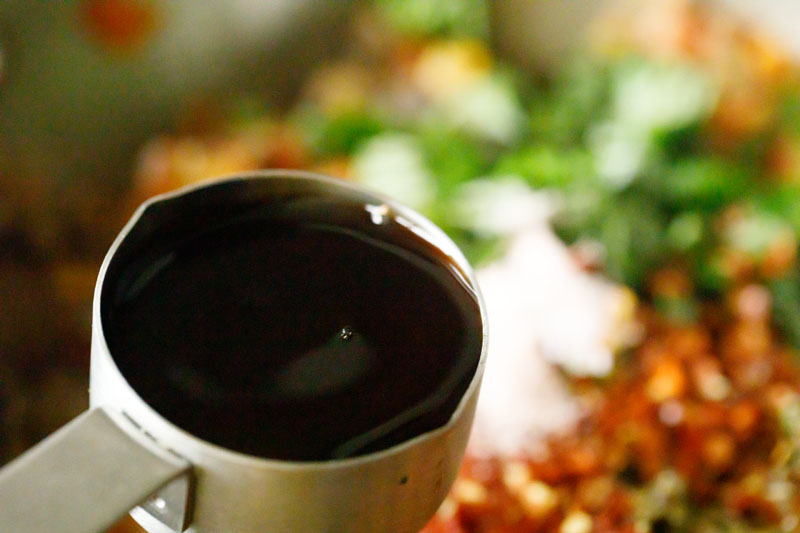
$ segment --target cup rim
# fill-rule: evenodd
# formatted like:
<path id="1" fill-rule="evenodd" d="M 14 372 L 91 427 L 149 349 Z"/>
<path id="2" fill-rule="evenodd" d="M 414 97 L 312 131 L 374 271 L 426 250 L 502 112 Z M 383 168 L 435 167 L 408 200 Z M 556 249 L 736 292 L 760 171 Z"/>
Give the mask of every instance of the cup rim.
<path id="1" fill-rule="evenodd" d="M 244 464 L 250 467 L 261 466 L 266 468 L 299 471 L 345 468 L 378 461 L 398 454 L 424 441 L 430 440 L 450 431 L 457 425 L 466 407 L 473 395 L 477 394 L 485 368 L 488 342 L 488 323 L 486 306 L 473 269 L 455 243 L 437 226 L 425 216 L 397 201 L 367 187 L 313 172 L 288 169 L 270 169 L 247 171 L 223 175 L 212 179 L 192 184 L 149 198 L 136 209 L 110 246 L 99 270 L 93 299 L 92 318 L 95 339 L 102 351 L 102 356 L 126 391 L 125 396 L 135 400 L 137 413 L 143 411 L 186 440 L 187 444 L 201 453 L 218 460 Z M 202 190 L 237 181 L 246 181 L 276 178 L 293 178 L 316 182 L 367 194 L 376 200 L 388 205 L 428 233 L 435 240 L 430 243 L 451 259 L 470 284 L 475 293 L 482 325 L 481 349 L 477 366 L 468 386 L 447 422 L 443 425 L 381 450 L 351 457 L 308 461 L 296 461 L 257 456 L 230 449 L 195 436 L 161 415 L 139 396 L 119 369 L 107 344 L 103 326 L 100 302 L 104 283 L 109 265 L 127 236 L 142 218 L 147 210 L 152 206 Z"/>

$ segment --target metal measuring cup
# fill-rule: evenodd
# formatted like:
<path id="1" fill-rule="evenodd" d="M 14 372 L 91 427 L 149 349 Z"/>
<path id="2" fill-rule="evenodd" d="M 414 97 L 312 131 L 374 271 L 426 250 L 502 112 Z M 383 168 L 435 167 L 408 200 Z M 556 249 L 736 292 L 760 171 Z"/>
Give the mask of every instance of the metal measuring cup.
<path id="1" fill-rule="evenodd" d="M 345 182 L 303 172 L 272 171 L 248 173 L 183 189 L 154 198 L 141 206 L 113 243 L 100 269 L 94 296 L 90 386 L 90 409 L 0 471 L 0 530 L 7 533 L 58 532 L 83 533 L 103 531 L 129 511 L 136 521 L 152 533 L 190 532 L 414 532 L 424 525 L 444 498 L 457 473 L 472 422 L 486 355 L 486 312 L 473 273 L 460 251 L 440 229 L 416 212 Z M 153 234 L 162 231 L 190 231 L 193 219 L 235 202 L 274 201 L 301 192 L 337 196 L 387 206 L 411 223 L 414 231 L 451 260 L 464 276 L 464 282 L 477 296 L 483 329 L 482 349 L 476 372 L 447 424 L 387 449 L 357 457 L 317 462 L 296 462 L 267 459 L 229 450 L 199 439 L 166 420 L 141 399 L 117 367 L 105 339 L 101 304 L 113 288 L 107 284 L 108 273 L 120 258 L 135 256 Z"/>

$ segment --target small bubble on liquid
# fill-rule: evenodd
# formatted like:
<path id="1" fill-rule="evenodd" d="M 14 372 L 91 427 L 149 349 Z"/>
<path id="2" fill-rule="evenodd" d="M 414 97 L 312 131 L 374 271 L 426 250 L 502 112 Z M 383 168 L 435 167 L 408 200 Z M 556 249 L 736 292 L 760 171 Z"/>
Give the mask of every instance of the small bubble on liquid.
<path id="1" fill-rule="evenodd" d="M 339 335 L 342 340 L 347 341 L 351 339 L 354 333 L 353 329 L 349 326 L 345 326 L 340 330 Z"/>

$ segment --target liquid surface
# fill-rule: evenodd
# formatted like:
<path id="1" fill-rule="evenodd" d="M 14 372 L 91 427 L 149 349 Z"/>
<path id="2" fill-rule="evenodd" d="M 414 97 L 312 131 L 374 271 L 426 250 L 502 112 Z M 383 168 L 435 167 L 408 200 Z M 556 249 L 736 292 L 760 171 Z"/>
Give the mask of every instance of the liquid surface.
<path id="1" fill-rule="evenodd" d="M 376 206 L 331 202 L 291 211 L 250 213 L 177 242 L 155 244 L 151 254 L 119 269 L 110 300 L 104 307 L 104 333 L 121 372 L 142 398 L 165 418 L 198 437 L 233 450 L 270 458 L 307 461 L 356 456 L 385 448 L 446 424 L 474 374 L 480 354 L 482 327 L 475 295 L 459 280 L 456 268 L 387 212 L 376 218 Z"/>

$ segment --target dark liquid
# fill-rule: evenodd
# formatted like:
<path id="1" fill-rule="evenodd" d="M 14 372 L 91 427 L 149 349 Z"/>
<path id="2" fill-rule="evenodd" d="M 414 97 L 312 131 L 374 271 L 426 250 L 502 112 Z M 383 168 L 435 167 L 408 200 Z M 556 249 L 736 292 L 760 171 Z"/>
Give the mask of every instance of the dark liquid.
<path id="1" fill-rule="evenodd" d="M 133 389 L 162 416 L 198 437 L 233 450 L 270 458 L 307 461 L 356 456 L 385 448 L 446 424 L 475 373 L 482 344 L 482 326 L 474 292 L 462 283 L 456 266 L 389 214 L 371 215 L 363 204 L 327 200 L 289 209 L 255 208 L 233 219 L 196 232 L 192 237 L 154 244 L 149 255 L 138 253 L 136 262 L 116 268 L 109 300 L 104 302 L 104 331 L 113 357 Z"/>

